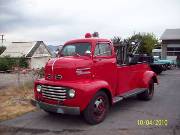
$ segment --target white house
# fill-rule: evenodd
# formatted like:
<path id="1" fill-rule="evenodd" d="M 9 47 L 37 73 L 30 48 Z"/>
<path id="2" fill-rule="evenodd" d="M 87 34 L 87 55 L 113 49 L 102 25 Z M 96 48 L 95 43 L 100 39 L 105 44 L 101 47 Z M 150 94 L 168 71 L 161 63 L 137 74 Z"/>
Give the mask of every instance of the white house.
<path id="1" fill-rule="evenodd" d="M 7 56 L 7 55 L 11 57 L 20 57 L 25 56 L 28 60 L 30 69 L 31 68 L 40 68 L 44 66 L 46 62 L 50 59 L 52 55 L 49 49 L 44 43 L 43 41 L 35 41 L 33 42 L 13 42 L 5 44 L 6 48 L 6 50 L 0 55 L 3 56 Z"/>

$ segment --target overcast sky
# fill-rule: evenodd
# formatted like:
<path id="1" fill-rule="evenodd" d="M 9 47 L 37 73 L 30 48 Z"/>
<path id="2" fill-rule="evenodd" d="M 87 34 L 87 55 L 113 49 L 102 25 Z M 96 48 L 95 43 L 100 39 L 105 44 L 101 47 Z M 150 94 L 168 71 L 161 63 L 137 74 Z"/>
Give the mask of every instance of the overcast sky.
<path id="1" fill-rule="evenodd" d="M 153 32 L 158 38 L 166 28 L 180 28 L 180 0 L 0 0 L 0 34 L 4 34 L 7 41 L 29 41 L 42 40 L 49 44 L 55 44 L 53 45 L 61 44 L 70 39 L 83 37 L 86 32 L 92 32 L 97 31 L 100 33 L 100 37 L 111 38 L 114 36 L 121 36 L 123 39 L 131 35 L 135 32 Z"/>

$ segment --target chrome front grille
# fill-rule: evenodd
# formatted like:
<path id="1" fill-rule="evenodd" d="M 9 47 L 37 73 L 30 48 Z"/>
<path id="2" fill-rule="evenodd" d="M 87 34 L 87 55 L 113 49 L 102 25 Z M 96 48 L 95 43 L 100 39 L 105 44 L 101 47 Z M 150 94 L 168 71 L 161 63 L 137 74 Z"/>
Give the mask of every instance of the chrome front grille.
<path id="1" fill-rule="evenodd" d="M 42 85 L 41 89 L 42 87 L 42 96 L 45 98 L 56 100 L 63 101 L 67 98 L 67 94 L 66 94 L 68 89 L 64 87 L 53 86 L 43 85 Z"/>

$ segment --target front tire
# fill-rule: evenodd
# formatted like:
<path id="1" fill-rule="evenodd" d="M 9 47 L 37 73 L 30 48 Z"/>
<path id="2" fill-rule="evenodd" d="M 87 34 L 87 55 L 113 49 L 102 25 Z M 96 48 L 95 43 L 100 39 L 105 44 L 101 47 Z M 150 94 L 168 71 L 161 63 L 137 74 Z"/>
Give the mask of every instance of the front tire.
<path id="1" fill-rule="evenodd" d="M 86 109 L 84 110 L 83 114 L 84 118 L 88 123 L 93 125 L 96 124 L 97 124 L 103 121 L 105 118 L 109 110 L 109 105 L 110 107 L 109 100 L 107 94 L 101 91 L 97 92 L 96 94 L 90 102 Z"/>
<path id="2" fill-rule="evenodd" d="M 138 99 L 147 101 L 152 99 L 154 94 L 154 83 L 152 79 L 149 83 L 149 88 L 145 91 L 144 92 L 137 95 Z"/>

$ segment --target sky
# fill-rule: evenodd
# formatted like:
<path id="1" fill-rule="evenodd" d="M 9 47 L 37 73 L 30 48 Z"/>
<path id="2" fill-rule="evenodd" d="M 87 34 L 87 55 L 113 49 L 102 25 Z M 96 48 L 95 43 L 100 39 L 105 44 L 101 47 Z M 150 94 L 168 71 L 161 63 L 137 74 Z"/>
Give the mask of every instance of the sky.
<path id="1" fill-rule="evenodd" d="M 119 36 L 123 38 L 126 38 L 134 33 L 143 32 L 148 32 L 153 33 L 159 38 L 166 28 L 180 28 L 180 0 L 0 0 L 0 35 L 3 34 L 5 39 L 10 42 L 15 41 L 34 41 L 41 40 L 48 44 L 57 45 L 62 45 L 65 41 L 76 38 L 82 38 L 88 32 L 92 33 L 95 31 L 99 32 L 100 37 L 105 38 L 113 38 L 113 36 Z"/>

